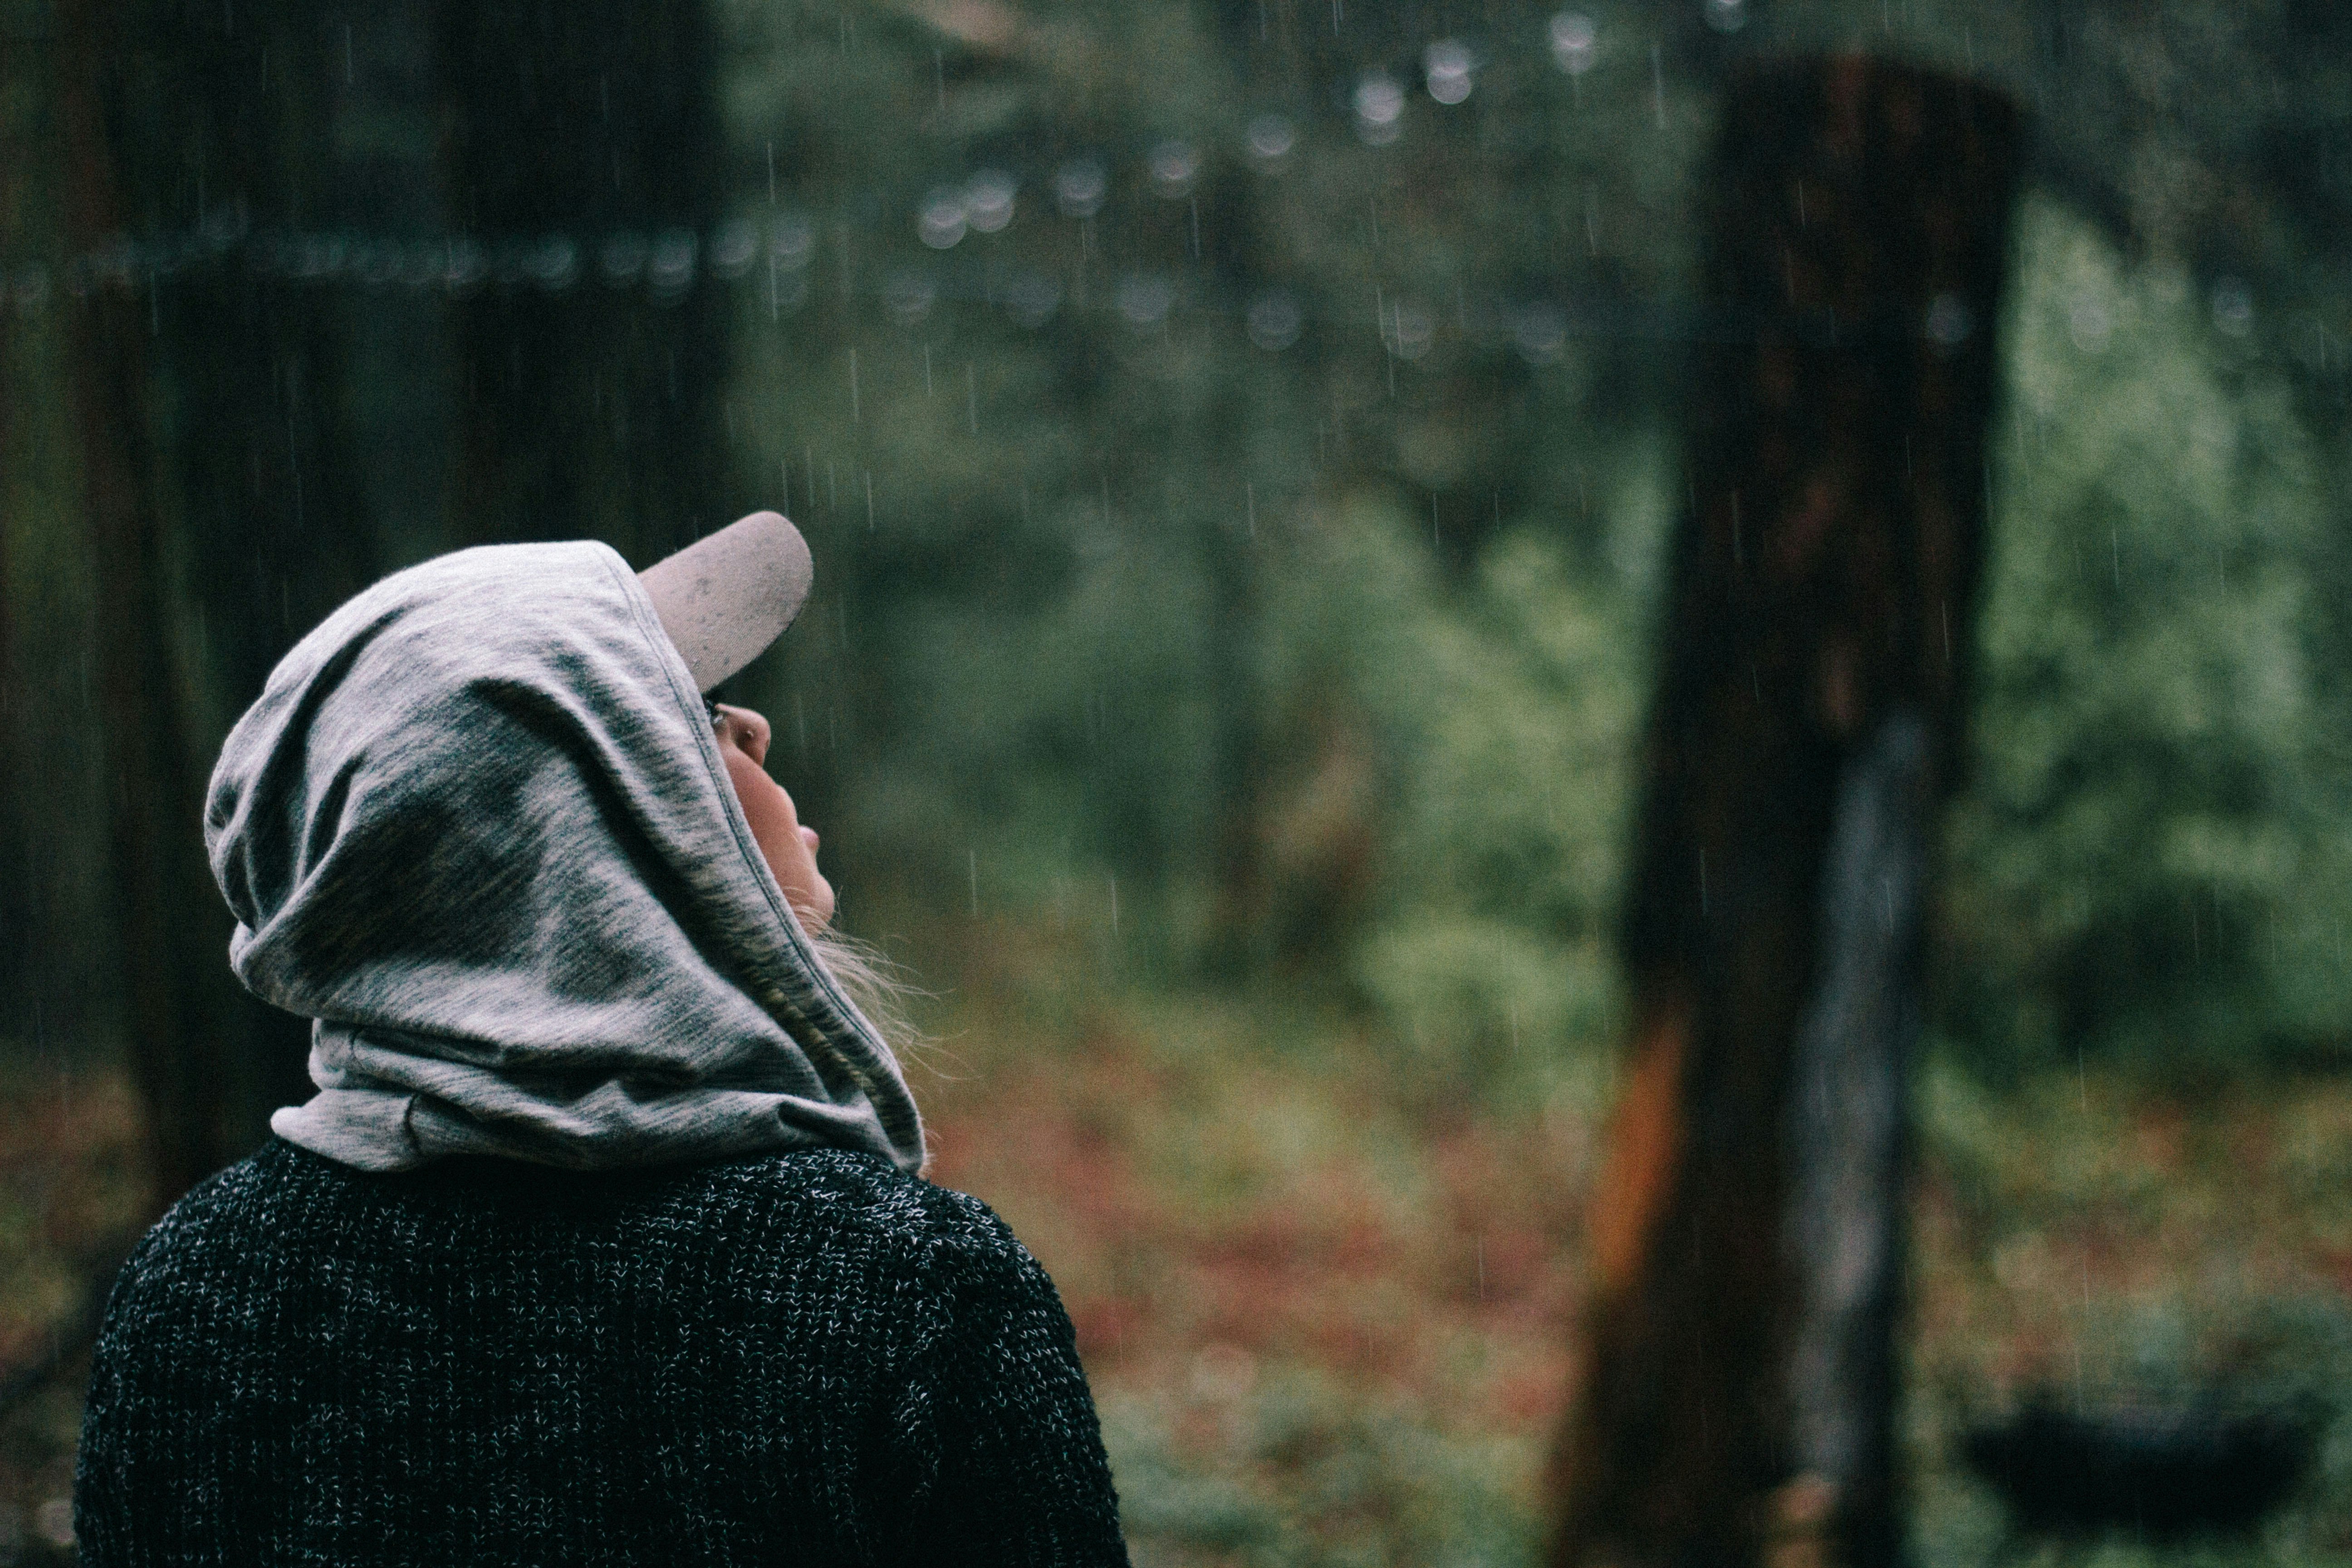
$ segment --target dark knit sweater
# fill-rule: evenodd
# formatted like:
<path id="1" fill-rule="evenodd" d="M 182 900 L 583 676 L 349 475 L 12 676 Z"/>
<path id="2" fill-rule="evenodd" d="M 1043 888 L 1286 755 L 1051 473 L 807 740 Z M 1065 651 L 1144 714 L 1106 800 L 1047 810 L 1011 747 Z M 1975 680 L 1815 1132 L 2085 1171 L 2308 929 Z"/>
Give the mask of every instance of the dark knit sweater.
<path id="1" fill-rule="evenodd" d="M 78 1468 L 77 1526 L 84 1564 L 570 1564 L 1126 1563 L 1108 1468 L 1067 1317 L 1046 1274 L 982 1202 L 902 1174 L 879 1157 L 829 1150 L 652 1171 L 577 1173 L 470 1158 L 392 1176 L 362 1173 L 276 1141 L 185 1196 L 140 1246 L 113 1291 L 95 1359 Z"/>

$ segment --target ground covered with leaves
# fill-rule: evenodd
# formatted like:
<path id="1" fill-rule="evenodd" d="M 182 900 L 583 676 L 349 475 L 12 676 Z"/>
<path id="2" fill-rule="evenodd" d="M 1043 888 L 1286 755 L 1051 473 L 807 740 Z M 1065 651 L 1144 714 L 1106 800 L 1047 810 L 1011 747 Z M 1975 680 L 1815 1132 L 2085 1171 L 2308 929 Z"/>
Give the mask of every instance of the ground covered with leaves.
<path id="1" fill-rule="evenodd" d="M 1611 1079 L 1604 1056 L 1535 1061 L 1469 1092 L 1345 1016 L 1291 1001 L 1125 994 L 1068 978 L 1087 967 L 1008 932 L 933 1009 L 916 1075 L 936 1143 L 935 1178 L 993 1204 L 1052 1270 L 1080 1333 L 1139 1568 L 1363 1568 L 1533 1564 L 1542 1542 L 1541 1470 L 1562 1399 L 1583 1268 L 1581 1203 L 1596 1166 Z M 1910 1442 L 1918 1558 L 1930 1568 L 2004 1562 L 2247 1564 L 2352 1561 L 2352 1426 L 2333 1413 L 2352 1384 L 2352 1081 L 2328 1077 L 2165 1085 L 2095 1064 L 1995 1084 L 1937 1060 L 1920 1077 Z M 2255 1536 L 2160 1545 L 2122 1535 L 2053 1543 L 2011 1531 L 2001 1504 L 1959 1461 L 1961 1434 L 2042 1393 L 2084 1404 L 2175 1396 L 2227 1386 L 2240 1395 L 2326 1408 L 2329 1423 L 2303 1489 Z M 117 1068 L 14 1055 L 0 1072 L 0 1368 L 25 1365 L 70 1325 L 83 1279 L 139 1212 L 134 1100 Z M 80 1362 L 0 1417 L 0 1563 L 65 1561 Z"/>

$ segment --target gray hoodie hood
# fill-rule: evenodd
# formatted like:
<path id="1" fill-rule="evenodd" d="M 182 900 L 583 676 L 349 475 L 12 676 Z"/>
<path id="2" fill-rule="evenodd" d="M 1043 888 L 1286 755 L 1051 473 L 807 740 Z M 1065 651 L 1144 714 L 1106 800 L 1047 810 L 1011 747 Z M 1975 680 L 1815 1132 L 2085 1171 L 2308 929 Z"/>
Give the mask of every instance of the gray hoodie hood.
<path id="1" fill-rule="evenodd" d="M 292 649 L 227 738 L 211 784 L 205 831 L 213 872 L 239 923 L 229 947 L 235 973 L 258 997 L 316 1021 L 309 1069 L 320 1093 L 271 1120 L 286 1140 L 361 1170 L 398 1171 L 454 1153 L 488 1153 L 581 1169 L 720 1159 L 820 1144 L 873 1152 L 915 1171 L 924 1147 L 918 1111 L 889 1049 L 816 959 L 757 847 L 726 776 L 701 698 L 634 573 L 604 544 L 571 542 L 468 549 L 392 575 L 348 602 Z"/>

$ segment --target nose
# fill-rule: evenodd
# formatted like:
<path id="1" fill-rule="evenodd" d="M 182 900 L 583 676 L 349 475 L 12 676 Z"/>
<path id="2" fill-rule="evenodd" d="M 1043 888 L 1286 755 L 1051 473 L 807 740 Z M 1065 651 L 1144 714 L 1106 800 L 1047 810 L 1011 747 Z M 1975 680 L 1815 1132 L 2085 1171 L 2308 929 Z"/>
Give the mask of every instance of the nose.
<path id="1" fill-rule="evenodd" d="M 756 762 L 763 765 L 772 740 L 772 727 L 764 716 L 753 710 L 744 710 L 742 716 L 748 733 L 742 744 L 744 750 Z"/>
<path id="2" fill-rule="evenodd" d="M 764 716 L 754 710 L 731 705 L 721 705 L 721 710 L 731 722 L 732 737 L 737 747 L 762 766 L 772 741 L 772 727 Z"/>

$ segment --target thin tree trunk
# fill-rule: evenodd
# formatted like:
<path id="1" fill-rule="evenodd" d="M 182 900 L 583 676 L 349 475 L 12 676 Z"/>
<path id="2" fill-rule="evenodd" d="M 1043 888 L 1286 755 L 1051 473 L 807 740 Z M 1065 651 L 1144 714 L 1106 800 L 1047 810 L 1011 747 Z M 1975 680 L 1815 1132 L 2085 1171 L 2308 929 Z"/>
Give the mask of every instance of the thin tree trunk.
<path id="1" fill-rule="evenodd" d="M 98 673 L 110 788 L 107 802 L 131 1056 L 149 1121 L 152 1175 L 159 1208 L 227 1157 L 221 1056 L 204 1022 L 202 960 L 183 917 L 197 902 L 215 908 L 201 851 L 199 785 L 188 752 L 170 646 L 171 612 L 149 413 L 144 344 L 153 321 L 142 290 L 83 269 L 60 304 L 68 316 L 73 406 L 90 546 L 99 566 Z M 123 229 L 109 48 L 124 36 L 126 18 L 105 0 L 58 0 L 56 101 L 64 158 L 64 235 L 70 258 L 90 257 Z"/>
<path id="2" fill-rule="evenodd" d="M 1954 768 L 1983 520 L 1984 436 L 2021 124 L 2009 101 L 1979 86 L 1850 57 L 1768 66 L 1730 84 L 1711 180 L 1705 286 L 1720 329 L 1695 363 L 1686 460 L 1691 504 L 1677 542 L 1664 666 L 1645 751 L 1646 796 L 1622 944 L 1638 994 L 1633 1063 L 1593 1213 L 1596 1274 L 1574 1405 L 1557 1455 L 1557 1563 L 1892 1563 L 1901 1548 L 1892 1429 L 1902 1227 L 1904 1062 L 1915 1029 L 1927 823 Z"/>

